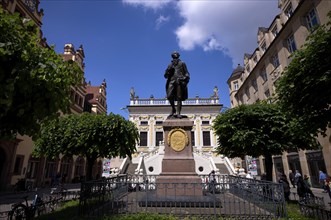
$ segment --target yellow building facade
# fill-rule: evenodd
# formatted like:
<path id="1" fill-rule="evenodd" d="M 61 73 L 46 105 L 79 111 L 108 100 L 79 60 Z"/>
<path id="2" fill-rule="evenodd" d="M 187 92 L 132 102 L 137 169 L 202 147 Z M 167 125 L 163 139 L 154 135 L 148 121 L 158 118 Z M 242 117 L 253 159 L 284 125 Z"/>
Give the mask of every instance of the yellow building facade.
<path id="1" fill-rule="evenodd" d="M 316 1 L 293 0 L 279 0 L 278 5 L 280 12 L 274 19 L 269 27 L 259 27 L 257 35 L 257 47 L 251 54 L 244 54 L 243 66 L 239 65 L 234 70 L 228 80 L 231 105 L 233 107 L 243 104 L 251 104 L 261 100 L 265 100 L 275 95 L 275 84 L 285 68 L 291 61 L 290 55 L 296 50 L 301 48 L 305 42 L 314 25 L 325 24 L 328 19 L 327 14 L 331 9 L 331 1 L 315 0 Z M 322 170 L 327 173 L 331 174 L 331 154 L 330 131 L 328 129 L 328 137 L 318 137 L 322 150 L 312 151 L 286 152 L 281 155 L 276 155 L 273 157 L 274 167 L 274 180 L 277 181 L 279 172 L 284 172 L 287 176 L 290 170 L 299 170 L 302 175 L 305 174 L 311 177 L 312 184 L 317 187 L 318 185 L 318 171 Z M 259 157 L 260 174 L 264 172 L 264 159 Z"/>

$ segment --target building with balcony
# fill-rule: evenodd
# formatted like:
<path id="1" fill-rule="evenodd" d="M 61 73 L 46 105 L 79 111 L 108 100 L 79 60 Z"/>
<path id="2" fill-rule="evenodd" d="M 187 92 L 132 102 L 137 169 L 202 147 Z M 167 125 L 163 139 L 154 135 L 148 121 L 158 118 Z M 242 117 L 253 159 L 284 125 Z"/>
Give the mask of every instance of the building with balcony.
<path id="1" fill-rule="evenodd" d="M 309 1 L 301 0 L 279 0 L 278 5 L 280 12 L 271 23 L 269 27 L 259 27 L 257 34 L 257 47 L 252 53 L 244 54 L 243 67 L 239 63 L 227 81 L 229 88 L 231 108 L 243 104 L 251 104 L 261 100 L 265 100 L 275 95 L 275 85 L 278 78 L 281 77 L 283 70 L 288 66 L 291 61 L 291 54 L 296 50 L 301 48 L 304 44 L 309 33 L 313 31 L 315 25 L 324 24 L 328 21 L 327 14 L 331 9 L 331 2 L 320 0 Z M 274 180 L 277 180 L 277 176 L 279 172 L 284 172 L 287 176 L 290 170 L 298 170 L 303 174 L 310 175 L 313 186 L 318 186 L 318 171 L 321 170 L 331 173 L 331 154 L 330 131 L 328 131 L 328 137 L 319 137 L 322 150 L 312 151 L 286 152 L 282 155 L 276 155 L 273 157 L 274 161 Z M 259 162 L 261 168 L 260 173 L 264 173 L 264 160 L 260 157 Z"/>

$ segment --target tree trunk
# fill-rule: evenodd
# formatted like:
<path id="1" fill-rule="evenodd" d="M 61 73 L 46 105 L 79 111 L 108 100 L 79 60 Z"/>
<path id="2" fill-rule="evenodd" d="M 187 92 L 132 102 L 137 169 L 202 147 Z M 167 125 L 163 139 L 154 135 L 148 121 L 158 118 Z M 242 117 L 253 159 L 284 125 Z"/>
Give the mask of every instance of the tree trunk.
<path id="1" fill-rule="evenodd" d="M 272 155 L 268 153 L 267 153 L 264 155 L 265 159 L 265 166 L 266 176 L 266 180 L 271 181 L 272 181 L 272 172 L 273 166 Z"/>
<path id="2" fill-rule="evenodd" d="M 87 158 L 87 162 L 86 175 L 86 179 L 87 181 L 92 180 L 92 176 L 93 166 L 96 159 L 92 158 Z"/>

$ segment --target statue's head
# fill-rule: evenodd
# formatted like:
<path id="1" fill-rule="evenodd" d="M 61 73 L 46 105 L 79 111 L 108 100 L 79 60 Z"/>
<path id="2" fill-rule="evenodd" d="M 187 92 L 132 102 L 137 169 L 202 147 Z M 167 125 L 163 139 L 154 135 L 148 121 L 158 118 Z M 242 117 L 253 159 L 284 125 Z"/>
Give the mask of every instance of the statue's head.
<path id="1" fill-rule="evenodd" d="M 174 59 L 178 59 L 180 56 L 179 52 L 175 51 L 171 54 L 171 57 Z"/>

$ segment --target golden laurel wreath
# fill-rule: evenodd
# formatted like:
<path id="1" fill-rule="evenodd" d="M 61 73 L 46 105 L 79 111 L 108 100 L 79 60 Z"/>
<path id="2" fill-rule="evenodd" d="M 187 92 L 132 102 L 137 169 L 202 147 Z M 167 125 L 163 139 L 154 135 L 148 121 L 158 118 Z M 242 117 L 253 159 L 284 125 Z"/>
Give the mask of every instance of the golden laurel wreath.
<path id="1" fill-rule="evenodd" d="M 177 128 L 171 130 L 168 135 L 168 145 L 174 150 L 178 152 L 183 150 L 188 144 L 188 137 L 186 133 L 183 129 Z"/>

